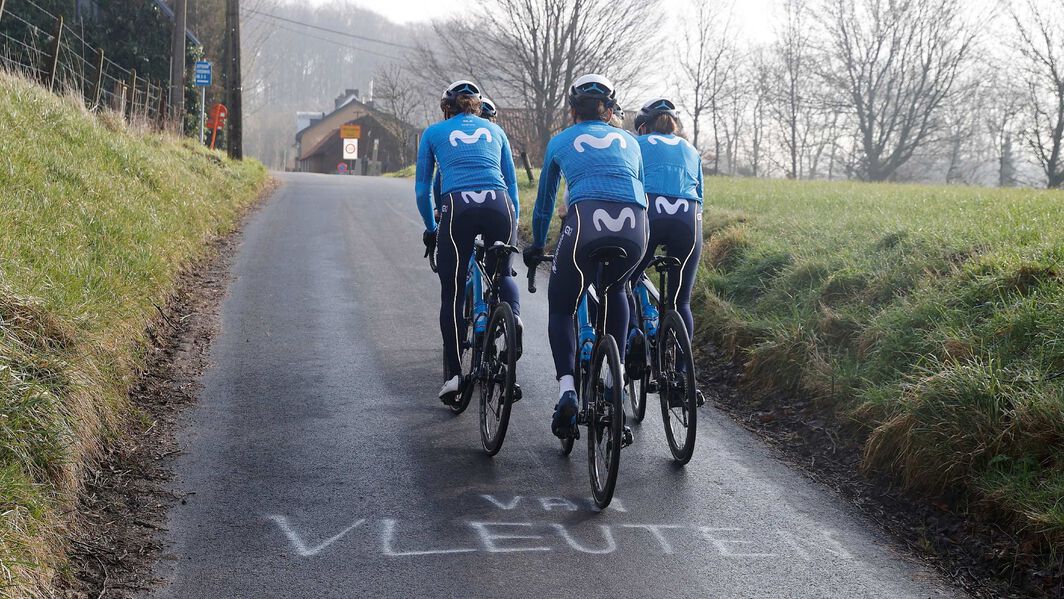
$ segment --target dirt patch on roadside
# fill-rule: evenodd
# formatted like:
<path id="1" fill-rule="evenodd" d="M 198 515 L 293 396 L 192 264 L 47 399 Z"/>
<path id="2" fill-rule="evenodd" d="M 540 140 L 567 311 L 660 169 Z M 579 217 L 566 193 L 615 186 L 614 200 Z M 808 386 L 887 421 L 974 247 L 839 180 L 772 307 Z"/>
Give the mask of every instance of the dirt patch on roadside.
<path id="1" fill-rule="evenodd" d="M 699 351 L 699 383 L 710 402 L 779 451 L 784 460 L 814 480 L 831 488 L 961 588 L 978 598 L 1064 598 L 1064 557 L 1046 555 L 993 523 L 978 520 L 975 512 L 966 516 L 962 498 L 949 502 L 939 499 L 914 497 L 895 487 L 886 478 L 870 478 L 860 473 L 861 447 L 847 435 L 841 423 L 829 419 L 809 401 L 791 397 L 773 396 L 756 402 L 740 391 L 741 367 L 728 361 L 724 353 L 709 344 Z"/>
<path id="2" fill-rule="evenodd" d="M 158 316 L 146 330 L 145 368 L 128 391 L 135 415 L 109 441 L 109 451 L 97 467 L 89 471 L 77 509 L 62 596 L 73 598 L 124 597 L 139 596 L 159 585 L 152 572 L 164 546 L 159 534 L 165 531 L 169 507 L 186 499 L 165 490 L 173 475 L 173 460 L 180 451 L 176 438 L 177 421 L 183 409 L 195 402 L 200 376 L 207 366 L 208 350 L 219 325 L 219 309 L 230 281 L 230 266 L 240 242 L 244 225 L 278 186 L 272 181 L 243 217 L 239 226 L 229 235 L 211 242 L 204 258 L 181 271 L 175 291 L 164 306 L 157 306 Z"/>

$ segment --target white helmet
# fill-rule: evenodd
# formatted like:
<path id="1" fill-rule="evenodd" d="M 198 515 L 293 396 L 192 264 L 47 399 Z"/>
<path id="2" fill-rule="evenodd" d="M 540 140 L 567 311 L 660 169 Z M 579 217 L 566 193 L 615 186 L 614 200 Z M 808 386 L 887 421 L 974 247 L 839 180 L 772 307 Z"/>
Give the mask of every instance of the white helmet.
<path id="1" fill-rule="evenodd" d="M 470 81 L 466 80 L 460 80 L 450 84 L 444 92 L 441 99 L 449 103 L 453 103 L 460 95 L 469 95 L 480 98 L 480 88 Z"/>
<path id="2" fill-rule="evenodd" d="M 608 108 L 613 108 L 616 104 L 615 100 L 616 94 L 614 86 L 611 81 L 604 76 L 596 74 L 587 74 L 575 80 L 569 90 L 569 102 L 571 106 L 578 98 L 587 97 L 602 100 Z"/>

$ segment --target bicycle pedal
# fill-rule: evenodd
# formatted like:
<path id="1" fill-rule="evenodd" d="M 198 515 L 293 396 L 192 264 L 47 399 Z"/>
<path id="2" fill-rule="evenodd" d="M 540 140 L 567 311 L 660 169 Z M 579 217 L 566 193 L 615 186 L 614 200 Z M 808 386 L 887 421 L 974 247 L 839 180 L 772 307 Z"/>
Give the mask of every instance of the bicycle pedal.
<path id="1" fill-rule="evenodd" d="M 634 441 L 634 436 L 631 429 L 629 427 L 625 426 L 622 433 L 622 441 L 621 445 L 622 449 L 627 447 L 631 445 Z"/>

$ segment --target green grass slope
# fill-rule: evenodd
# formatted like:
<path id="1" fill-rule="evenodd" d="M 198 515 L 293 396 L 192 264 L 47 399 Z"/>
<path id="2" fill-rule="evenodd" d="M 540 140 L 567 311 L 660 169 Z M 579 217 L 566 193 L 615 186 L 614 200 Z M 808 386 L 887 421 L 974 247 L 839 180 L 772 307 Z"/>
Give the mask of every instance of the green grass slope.
<path id="1" fill-rule="evenodd" d="M 744 362 L 746 386 L 766 398 L 799 394 L 816 399 L 821 407 L 842 417 L 865 444 L 865 466 L 894 474 L 911 489 L 977 502 L 1011 523 L 1014 529 L 1052 543 L 1064 542 L 1064 193 L 1028 190 L 723 179 L 708 179 L 704 225 L 707 242 L 697 299 L 701 334 L 714 338 Z"/>
<path id="2" fill-rule="evenodd" d="M 92 463 L 107 435 L 130 414 L 125 392 L 137 369 L 143 331 L 171 290 L 180 267 L 204 252 L 206 240 L 233 229 L 242 210 L 253 201 L 268 179 L 264 167 L 253 161 L 234 163 L 187 140 L 128 130 L 116 116 L 90 116 L 76 102 L 58 98 L 23 80 L 0 73 L 0 347 L 0 596 L 47 595 L 64 552 L 63 532 L 86 465 Z"/>

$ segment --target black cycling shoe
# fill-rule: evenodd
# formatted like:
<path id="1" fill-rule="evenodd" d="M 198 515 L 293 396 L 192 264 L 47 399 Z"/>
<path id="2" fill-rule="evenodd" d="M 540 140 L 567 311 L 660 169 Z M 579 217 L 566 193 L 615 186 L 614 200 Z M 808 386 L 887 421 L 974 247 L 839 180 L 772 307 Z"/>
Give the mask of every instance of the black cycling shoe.
<path id="1" fill-rule="evenodd" d="M 622 449 L 631 445 L 634 441 L 634 436 L 632 431 L 630 427 L 624 426 L 623 428 L 621 445 Z"/>
<path id="2" fill-rule="evenodd" d="M 579 406 L 575 391 L 568 391 L 563 394 L 555 408 L 551 426 L 552 433 L 557 437 L 561 439 L 575 438 L 577 431 L 577 423 L 579 411 Z"/>
<path id="3" fill-rule="evenodd" d="M 685 399 L 678 393 L 671 393 L 668 402 L 669 408 L 686 408 L 687 406 Z"/>
<path id="4" fill-rule="evenodd" d="M 521 388 L 519 384 L 515 382 L 513 385 L 512 402 L 510 403 L 516 403 L 522 399 L 523 393 Z"/>
<path id="5" fill-rule="evenodd" d="M 706 402 L 706 399 L 702 391 L 700 389 L 696 391 L 696 405 L 700 408 L 704 406 Z"/>

